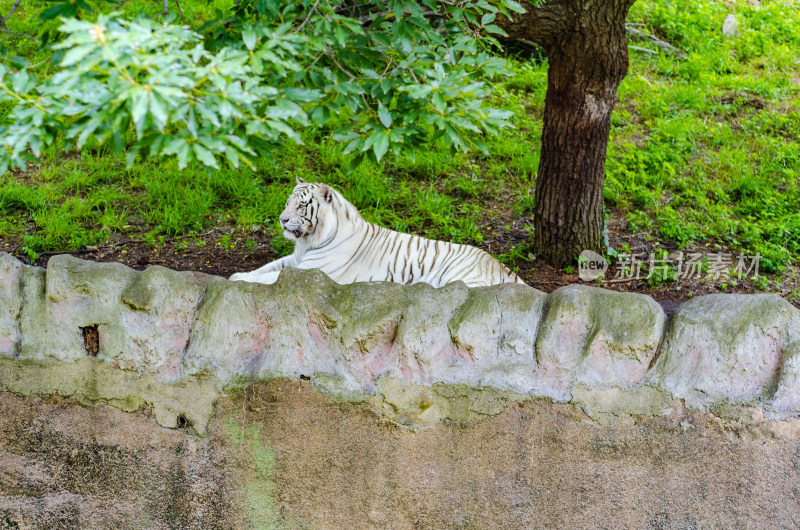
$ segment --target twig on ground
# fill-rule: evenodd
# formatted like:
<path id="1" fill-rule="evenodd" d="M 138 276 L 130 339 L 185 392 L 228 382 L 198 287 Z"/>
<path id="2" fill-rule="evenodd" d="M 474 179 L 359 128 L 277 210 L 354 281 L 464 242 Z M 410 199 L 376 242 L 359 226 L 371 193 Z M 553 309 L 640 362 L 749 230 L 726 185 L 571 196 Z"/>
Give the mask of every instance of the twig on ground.
<path id="1" fill-rule="evenodd" d="M 652 55 L 657 55 L 658 53 L 659 52 L 650 49 L 644 48 L 637 46 L 629 45 L 630 49 L 646 53 Z"/>
<path id="2" fill-rule="evenodd" d="M 673 45 L 639 29 L 635 28 L 633 24 L 626 24 L 626 33 L 634 39 L 643 40 L 647 41 L 662 49 L 666 53 L 673 55 L 681 60 L 687 57 L 684 52 Z M 643 52 L 646 49 L 633 47 Z M 646 50 L 649 52 L 653 52 L 653 50 Z"/>

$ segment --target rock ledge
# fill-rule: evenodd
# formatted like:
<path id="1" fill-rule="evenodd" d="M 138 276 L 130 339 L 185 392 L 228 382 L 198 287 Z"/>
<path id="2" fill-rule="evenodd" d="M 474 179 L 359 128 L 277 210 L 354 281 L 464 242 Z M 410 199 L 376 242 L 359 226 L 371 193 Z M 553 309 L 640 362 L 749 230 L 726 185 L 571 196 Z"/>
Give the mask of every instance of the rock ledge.
<path id="1" fill-rule="evenodd" d="M 659 305 L 647 296 L 575 285 L 546 294 L 529 287 L 511 284 L 471 289 L 458 282 L 436 290 L 424 284 L 405 286 L 380 282 L 338 285 L 319 271 L 286 270 L 275 285 L 251 284 L 157 267 L 138 272 L 121 265 L 83 261 L 67 255 L 52 257 L 46 270 L 25 265 L 0 252 L 0 390 L 23 394 L 58 394 L 84 401 L 103 401 L 126 411 L 151 406 L 157 421 L 164 427 L 189 426 L 204 434 L 220 392 L 245 382 L 278 378 L 309 379 L 316 388 L 338 400 L 375 400 L 386 415 L 412 425 L 427 424 L 446 418 L 460 421 L 500 412 L 505 403 L 538 396 L 577 404 L 598 422 L 618 415 L 660 415 L 680 402 L 702 411 L 729 411 L 734 416 L 755 406 L 767 418 L 782 419 L 800 414 L 800 312 L 780 297 L 769 295 L 714 295 L 696 298 L 680 306 L 668 320 Z"/>

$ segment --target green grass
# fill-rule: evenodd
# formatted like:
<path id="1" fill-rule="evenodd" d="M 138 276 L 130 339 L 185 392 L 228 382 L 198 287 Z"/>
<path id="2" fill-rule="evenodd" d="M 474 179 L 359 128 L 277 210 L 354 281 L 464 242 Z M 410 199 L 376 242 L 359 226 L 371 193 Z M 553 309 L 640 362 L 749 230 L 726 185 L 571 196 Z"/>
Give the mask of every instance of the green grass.
<path id="1" fill-rule="evenodd" d="M 764 256 L 762 270 L 779 272 L 798 263 L 800 245 L 800 9 L 795 1 L 770 2 L 757 9 L 744 2 L 638 1 L 633 8 L 628 21 L 680 48 L 687 55 L 682 60 L 666 54 L 651 55 L 632 50 L 629 74 L 621 86 L 609 144 L 604 195 L 610 216 L 625 220 L 629 231 L 683 246 L 704 245 Z M 10 174 L 0 178 L 0 238 L 16 242 L 31 254 L 54 249 L 77 249 L 113 238 L 146 234 L 151 238 L 198 233 L 213 225 L 245 230 L 263 224 L 278 234 L 276 221 L 296 176 L 330 183 L 344 193 L 369 220 L 395 229 L 458 242 L 480 244 L 494 235 L 503 213 L 516 219 L 531 212 L 538 161 L 547 64 L 516 62 L 514 77 L 500 85 L 494 103 L 515 112 L 517 127 L 487 140 L 489 155 L 452 155 L 439 146 L 432 145 L 413 156 L 388 159 L 381 167 L 369 163 L 348 173 L 350 158 L 329 138 L 330 128 L 304 133 L 304 146 L 291 145 L 258 163 L 256 171 L 225 169 L 213 173 L 198 169 L 178 170 L 175 161 L 145 162 L 126 170 L 123 156 L 83 152 L 60 158 L 50 154 L 25 174 Z M 34 17 L 44 2 L 24 2 L 24 10 L 8 22 L 15 31 L 32 31 L 39 26 Z M 210 6 L 203 0 L 184 0 L 181 4 L 195 27 L 224 1 Z M 124 9 L 127 16 L 143 11 L 159 17 L 159 2 L 127 2 Z M 726 14 L 737 14 L 741 36 L 727 40 L 720 32 Z M 521 263 L 528 250 L 507 244 L 498 254 L 508 263 Z M 26 40 L 17 43 L 33 64 L 47 56 Z M 292 247 L 274 240 L 281 254 L 290 252 Z M 0 13 L 6 12 L 12 1 L 0 0 Z M 44 63 L 40 75 L 47 75 L 50 67 Z"/>
<path id="2" fill-rule="evenodd" d="M 687 52 L 686 60 L 676 60 L 663 54 L 654 59 L 633 54 L 631 73 L 620 89 L 620 105 L 615 117 L 607 165 L 606 202 L 626 214 L 632 230 L 651 230 L 660 238 L 686 245 L 706 240 L 742 252 L 762 254 L 764 270 L 775 271 L 796 262 L 800 253 L 800 73 L 796 51 L 800 46 L 800 16 L 795 2 L 774 2 L 757 9 L 743 2 L 731 9 L 721 2 L 637 2 L 629 19 Z M 740 22 L 741 36 L 730 39 L 723 38 L 720 27 L 727 13 L 734 12 Z"/>

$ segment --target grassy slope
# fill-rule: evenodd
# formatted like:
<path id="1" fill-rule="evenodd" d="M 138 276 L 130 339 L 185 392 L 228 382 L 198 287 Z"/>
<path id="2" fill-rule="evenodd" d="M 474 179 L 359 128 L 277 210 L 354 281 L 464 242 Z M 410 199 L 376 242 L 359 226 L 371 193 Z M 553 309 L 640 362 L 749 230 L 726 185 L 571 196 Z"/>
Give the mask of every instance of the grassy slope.
<path id="1" fill-rule="evenodd" d="M 763 255 L 767 269 L 787 271 L 798 264 L 800 245 L 800 10 L 794 1 L 773 2 L 758 10 L 747 3 L 639 0 L 628 20 L 684 50 L 686 59 L 631 51 L 631 71 L 621 87 L 608 155 L 605 195 L 608 213 L 631 232 L 640 233 L 657 245 L 697 245 Z M 496 102 L 515 111 L 518 127 L 488 141 L 490 156 L 454 156 L 433 146 L 415 159 L 393 159 L 381 167 L 366 165 L 350 175 L 346 170 L 349 160 L 328 137 L 329 130 L 307 131 L 304 146 L 291 146 L 259 164 L 258 172 L 179 170 L 173 161 L 145 162 L 125 170 L 123 156 L 86 152 L 60 158 L 51 153 L 29 172 L 3 176 L 0 181 L 0 236 L 10 248 L 18 247 L 32 255 L 45 250 L 74 248 L 127 237 L 167 237 L 200 231 L 215 224 L 246 230 L 255 225 L 274 227 L 295 175 L 336 185 L 370 220 L 396 229 L 454 241 L 482 244 L 529 210 L 536 171 L 547 64 L 515 64 L 516 76 L 500 87 Z M 32 5 L 8 22 L 14 30 L 25 31 L 36 26 L 37 3 L 23 2 Z M 184 0 L 181 4 L 195 27 L 211 11 L 204 0 Z M 742 35 L 726 40 L 719 29 L 728 12 L 737 14 Z M 125 9 L 129 15 L 144 9 L 158 17 L 160 2 L 127 2 Z M 489 247 L 509 262 L 527 251 L 503 243 Z M 33 63 L 46 57 L 27 42 L 18 42 Z M 6 13 L 12 1 L 0 0 L 0 13 Z M 276 237 L 279 252 L 292 250 Z M 47 63 L 39 68 L 46 75 Z"/>
<path id="2" fill-rule="evenodd" d="M 688 58 L 679 62 L 663 56 L 656 59 L 635 57 L 630 74 L 621 90 L 621 107 L 614 117 L 614 139 L 609 154 L 605 195 L 608 202 L 625 210 L 632 230 L 655 230 L 661 237 L 681 243 L 710 240 L 744 251 L 761 253 L 772 269 L 797 261 L 800 250 L 800 41 L 800 11 L 795 2 L 771 2 L 759 10 L 741 2 L 734 11 L 740 21 L 741 37 L 725 40 L 719 28 L 729 10 L 722 2 L 678 2 L 638 2 L 630 19 L 644 23 L 657 34 L 687 51 Z"/>

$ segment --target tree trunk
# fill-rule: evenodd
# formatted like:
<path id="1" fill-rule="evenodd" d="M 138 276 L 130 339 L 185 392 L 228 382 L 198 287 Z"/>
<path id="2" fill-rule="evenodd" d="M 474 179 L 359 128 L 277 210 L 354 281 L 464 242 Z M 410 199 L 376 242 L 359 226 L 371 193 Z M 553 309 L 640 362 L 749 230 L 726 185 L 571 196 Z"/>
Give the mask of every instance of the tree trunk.
<path id="1" fill-rule="evenodd" d="M 561 267 L 570 263 L 585 249 L 601 252 L 603 245 L 603 187 L 606 151 L 610 127 L 611 113 L 617 98 L 617 88 L 627 72 L 628 54 L 624 22 L 633 0 L 552 0 L 537 8 L 528 6 L 529 12 L 510 21 L 504 19 L 503 26 L 511 38 L 535 42 L 543 47 L 548 55 L 549 65 L 540 161 L 535 191 L 533 246 L 535 252 L 554 266 Z"/>

